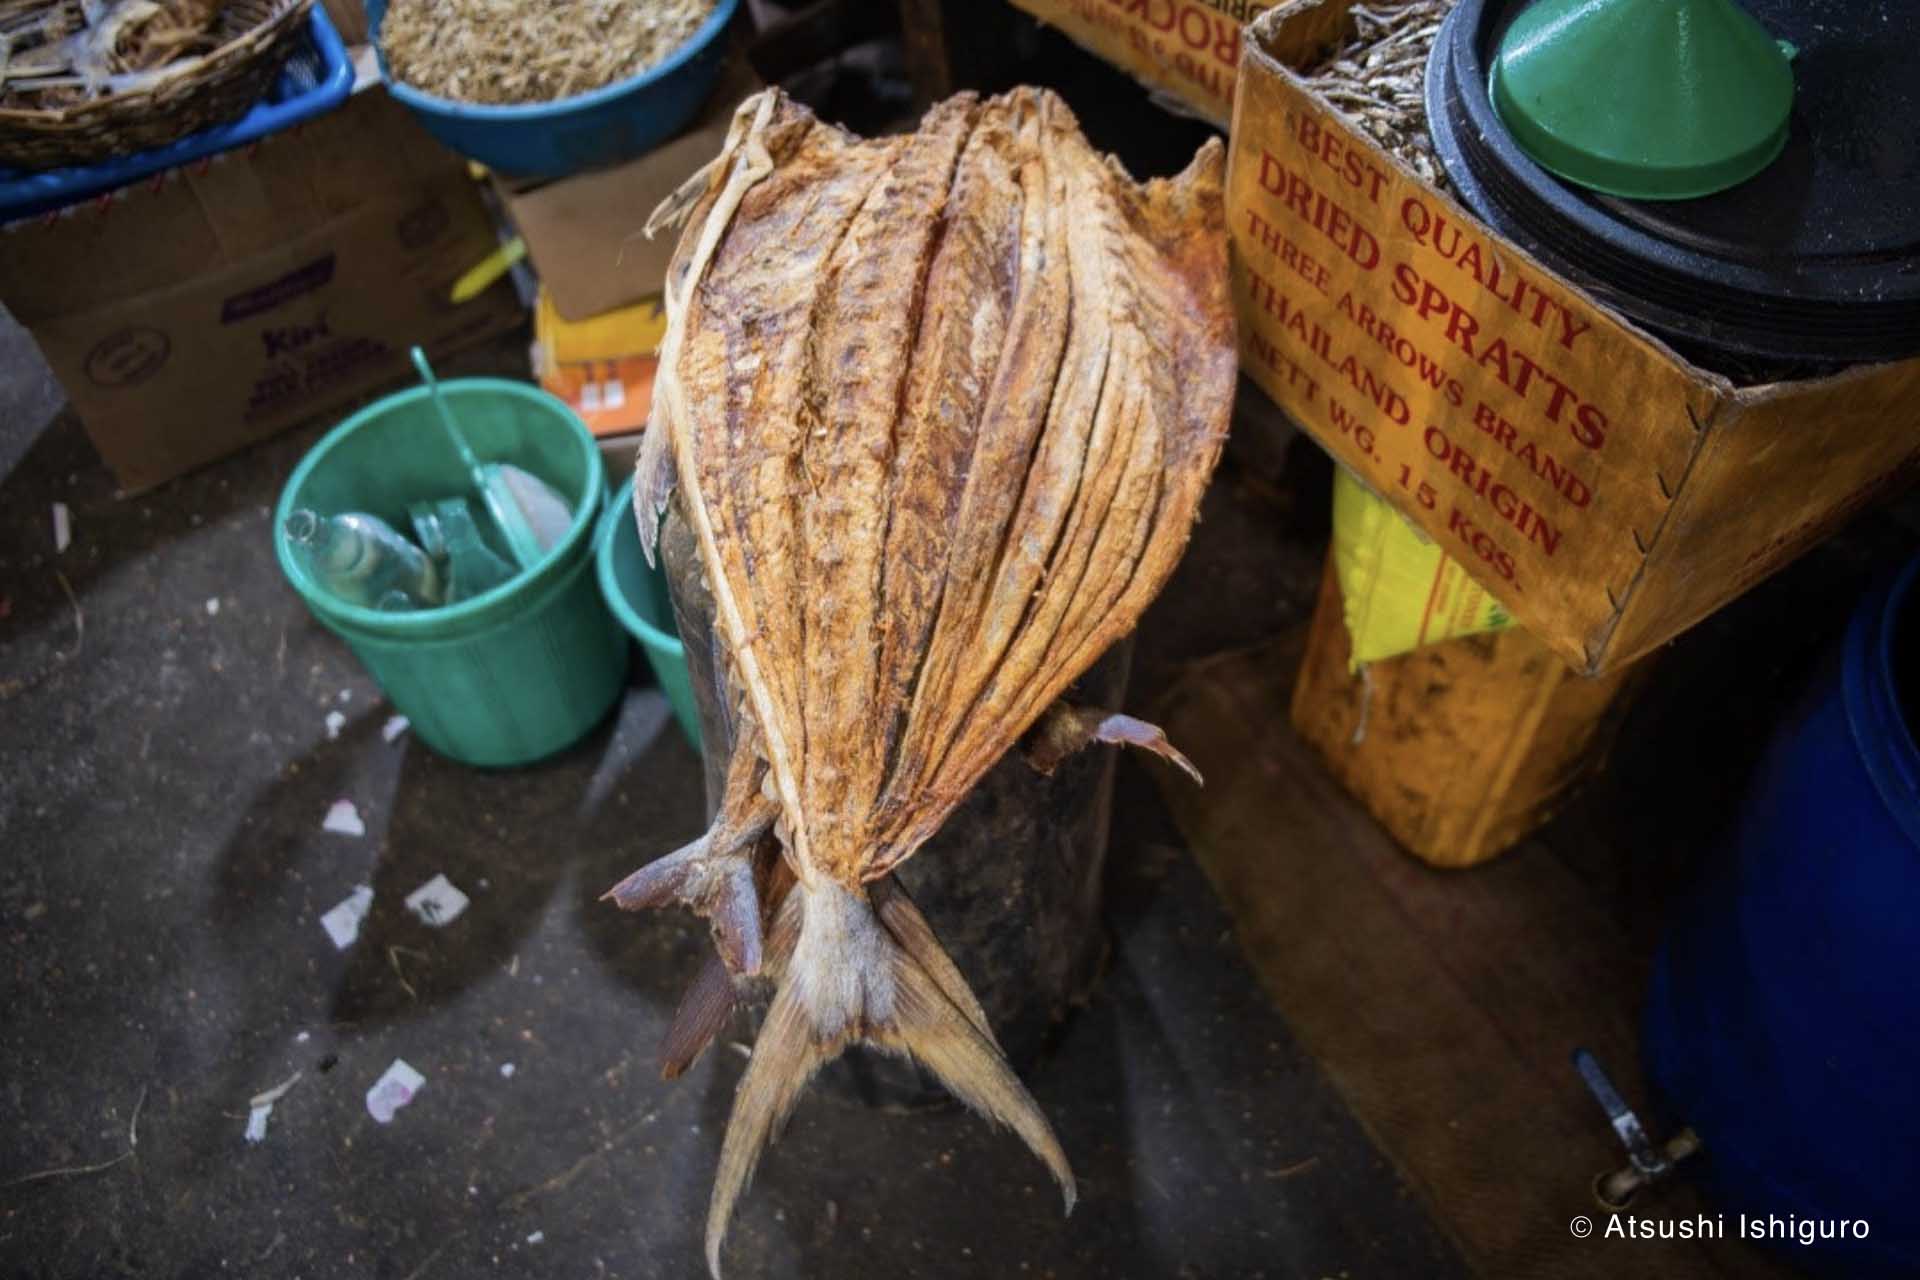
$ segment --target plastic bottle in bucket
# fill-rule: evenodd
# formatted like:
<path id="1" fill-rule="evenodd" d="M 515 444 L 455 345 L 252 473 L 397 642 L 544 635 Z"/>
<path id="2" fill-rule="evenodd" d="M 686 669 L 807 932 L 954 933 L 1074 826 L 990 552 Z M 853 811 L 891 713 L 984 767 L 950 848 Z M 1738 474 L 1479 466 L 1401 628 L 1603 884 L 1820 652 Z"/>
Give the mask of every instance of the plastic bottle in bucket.
<path id="1" fill-rule="evenodd" d="M 445 601 L 449 605 L 477 596 L 512 579 L 518 570 L 486 545 L 465 498 L 450 498 L 428 503 L 416 503 L 409 507 L 409 514 L 422 547 L 441 567 L 446 582 Z"/>
<path id="2" fill-rule="evenodd" d="M 346 512 L 323 518 L 310 509 L 299 509 L 288 515 L 284 528 L 286 538 L 316 582 L 345 603 L 391 609 L 396 592 L 413 608 L 431 607 L 442 603 L 445 589 L 430 558 L 382 520 L 361 512 Z"/>

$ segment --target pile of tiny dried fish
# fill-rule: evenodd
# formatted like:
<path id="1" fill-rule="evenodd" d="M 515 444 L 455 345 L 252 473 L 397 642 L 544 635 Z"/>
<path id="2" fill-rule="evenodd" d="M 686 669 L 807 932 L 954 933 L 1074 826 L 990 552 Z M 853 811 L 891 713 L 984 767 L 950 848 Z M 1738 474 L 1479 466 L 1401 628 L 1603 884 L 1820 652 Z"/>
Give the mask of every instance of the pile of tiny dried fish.
<path id="1" fill-rule="evenodd" d="M 1445 170 L 1434 152 L 1427 124 L 1424 92 L 1428 55 L 1454 0 L 1412 0 L 1402 4 L 1354 5 L 1350 10 L 1356 34 L 1303 77 L 1316 91 L 1423 178 L 1443 191 L 1450 189 Z"/>
<path id="2" fill-rule="evenodd" d="M 716 0 L 419 0 L 392 0 L 377 34 L 390 71 L 401 82 L 437 96 L 463 102 L 498 105 L 545 102 L 580 94 L 638 74 L 660 63 L 691 36 L 712 13 Z"/>
<path id="3" fill-rule="evenodd" d="M 628 909 L 680 902 L 708 916 L 719 952 L 684 1000 L 663 1052 L 668 1075 L 685 1068 L 728 1019 L 737 978 L 760 974 L 777 989 L 734 1103 L 709 1214 L 706 1252 L 715 1275 L 727 1221 L 762 1151 L 815 1071 L 856 1042 L 914 1058 L 981 1114 L 1014 1128 L 1074 1198 L 1072 1172 L 1047 1122 L 1004 1059 L 977 999 L 891 873 L 937 831 L 985 772 L 1021 741 L 1041 769 L 1093 740 L 1134 743 L 1185 764 L 1156 728 L 1122 715 L 1058 703 L 1070 683 L 1133 627 L 1177 563 L 1226 434 L 1236 374 L 1219 141 L 1208 142 L 1181 176 L 1140 184 L 1088 145 L 1063 102 L 1024 88 L 983 103 L 966 94 L 935 107 L 911 136 L 857 140 L 770 90 L 741 106 L 722 154 L 669 211 L 691 215 L 667 281 L 669 324 L 635 496 L 648 553 L 674 481 L 712 593 L 735 741 L 723 801 L 705 836 L 623 881 L 607 895 Z"/>
<path id="4" fill-rule="evenodd" d="M 148 84 L 156 76 L 184 68 L 183 62 L 217 48 L 221 41 L 216 30 L 224 0 L 84 0 L 79 5 L 62 0 L 5 0 L 0 3 L 0 107 L 28 110 L 52 110 L 115 93 L 132 91 Z"/>

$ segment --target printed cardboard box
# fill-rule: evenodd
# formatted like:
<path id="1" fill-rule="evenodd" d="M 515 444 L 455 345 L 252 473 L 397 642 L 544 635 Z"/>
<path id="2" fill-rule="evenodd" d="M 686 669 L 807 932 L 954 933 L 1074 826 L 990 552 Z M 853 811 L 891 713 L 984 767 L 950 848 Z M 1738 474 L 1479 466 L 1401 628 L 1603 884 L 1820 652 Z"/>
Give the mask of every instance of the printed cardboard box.
<path id="1" fill-rule="evenodd" d="M 1236 74 L 1241 63 L 1242 25 L 1269 9 L 1275 0 L 1012 0 L 1015 5 L 1060 30 L 1092 53 L 1120 67 L 1148 86 L 1171 95 L 1208 120 L 1225 126 L 1231 115 Z"/>
<path id="2" fill-rule="evenodd" d="M 1349 0 L 1289 0 L 1249 26 L 1231 135 L 1228 197 L 1245 370 L 1327 448 L 1477 576 L 1528 629 L 1583 672 L 1611 671 L 1671 639 L 1797 556 L 1861 507 L 1913 477 L 1920 464 L 1920 360 L 1856 368 L 1830 378 L 1743 388 L 1691 365 L 1500 236 L 1359 133 L 1296 74 L 1349 33 Z"/>
<path id="3" fill-rule="evenodd" d="M 518 300 L 504 281 L 458 307 L 447 298 L 452 281 L 497 244 L 496 233 L 462 161 L 442 149 L 376 84 L 325 117 L 221 159 L 165 174 L 81 207 L 0 229 L 0 297 L 32 334 L 124 491 L 143 490 L 297 423 L 340 409 L 371 390 L 408 377 L 407 349 L 416 342 L 436 356 L 510 329 L 524 319 Z"/>

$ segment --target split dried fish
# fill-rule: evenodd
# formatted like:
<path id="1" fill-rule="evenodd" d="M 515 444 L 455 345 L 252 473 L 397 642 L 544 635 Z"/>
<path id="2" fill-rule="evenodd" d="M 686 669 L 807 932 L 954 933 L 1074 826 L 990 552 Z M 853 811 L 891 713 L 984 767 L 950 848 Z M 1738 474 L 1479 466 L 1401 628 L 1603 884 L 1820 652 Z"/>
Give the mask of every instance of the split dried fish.
<path id="1" fill-rule="evenodd" d="M 711 588 L 737 733 L 724 799 L 709 833 L 611 891 L 625 907 L 681 902 L 708 915 L 720 955 L 696 981 L 670 1034 L 666 1069 L 680 1070 L 725 1021 L 734 974 L 771 977 L 776 994 L 734 1102 L 708 1218 L 707 1255 L 714 1274 L 729 1216 L 764 1147 L 814 1072 L 854 1042 L 913 1057 L 979 1112 L 1016 1130 L 1074 1199 L 1073 1175 L 1049 1125 L 1005 1061 L 977 1000 L 891 872 L 936 832 L 984 773 L 1024 738 L 1043 768 L 1091 740 L 1134 742 L 1185 764 L 1155 728 L 1105 712 L 1051 711 L 1073 680 L 1134 626 L 1177 563 L 1226 433 L 1237 364 L 1228 283 L 1220 143 L 1210 141 L 1181 176 L 1140 184 L 1088 145 L 1063 102 L 1027 88 L 984 102 L 966 94 L 935 107 L 913 135 L 862 141 L 820 121 L 773 90 L 740 107 L 721 155 L 661 216 L 689 216 L 668 280 L 669 325 L 635 494 L 648 554 L 673 483 Z"/>

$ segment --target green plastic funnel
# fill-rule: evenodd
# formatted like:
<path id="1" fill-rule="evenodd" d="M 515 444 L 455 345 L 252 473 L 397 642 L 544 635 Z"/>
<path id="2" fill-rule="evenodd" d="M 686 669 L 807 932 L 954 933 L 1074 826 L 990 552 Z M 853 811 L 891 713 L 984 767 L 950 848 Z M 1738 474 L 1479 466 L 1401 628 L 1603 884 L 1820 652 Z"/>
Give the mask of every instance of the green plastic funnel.
<path id="1" fill-rule="evenodd" d="M 1635 199 L 1683 199 L 1711 194 L 1742 182 L 1770 164 L 1785 144 L 1794 87 L 1788 52 L 1732 0 L 1539 0 L 1513 20 L 1490 72 L 1490 96 L 1503 123 L 1533 160 L 1561 178 L 1607 194 Z"/>

